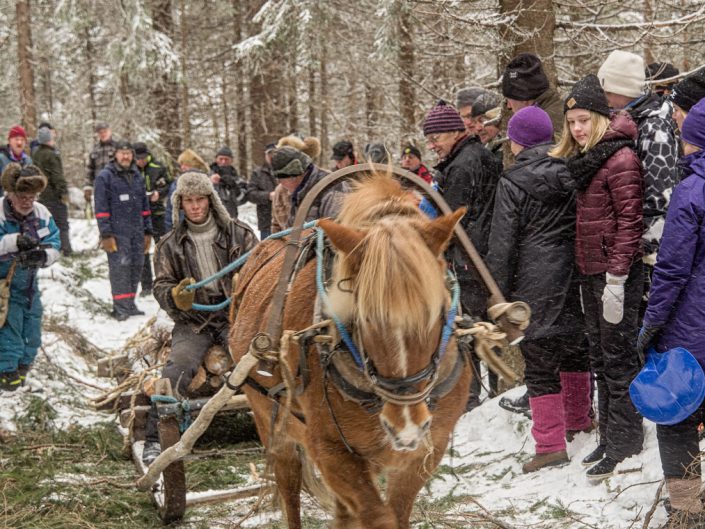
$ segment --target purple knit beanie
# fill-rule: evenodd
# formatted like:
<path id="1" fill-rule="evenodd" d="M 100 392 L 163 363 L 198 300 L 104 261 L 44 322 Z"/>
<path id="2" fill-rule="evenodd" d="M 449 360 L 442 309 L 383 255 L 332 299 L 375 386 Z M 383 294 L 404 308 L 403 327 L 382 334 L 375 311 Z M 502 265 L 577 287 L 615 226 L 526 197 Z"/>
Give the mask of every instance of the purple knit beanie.
<path id="1" fill-rule="evenodd" d="M 690 109 L 682 125 L 681 134 L 682 140 L 690 144 L 705 150 L 705 98 L 703 98 Z"/>
<path id="2" fill-rule="evenodd" d="M 521 109 L 512 116 L 508 123 L 507 135 L 509 139 L 522 146 L 528 148 L 540 144 L 551 143 L 553 140 L 553 126 L 549 115 L 543 110 L 536 106 L 529 106 Z"/>
<path id="3" fill-rule="evenodd" d="M 465 131 L 465 126 L 459 114 L 455 108 L 447 103 L 443 100 L 439 100 L 437 104 L 430 110 L 425 119 L 423 125 L 423 132 L 424 136 L 435 133 L 455 131 Z"/>

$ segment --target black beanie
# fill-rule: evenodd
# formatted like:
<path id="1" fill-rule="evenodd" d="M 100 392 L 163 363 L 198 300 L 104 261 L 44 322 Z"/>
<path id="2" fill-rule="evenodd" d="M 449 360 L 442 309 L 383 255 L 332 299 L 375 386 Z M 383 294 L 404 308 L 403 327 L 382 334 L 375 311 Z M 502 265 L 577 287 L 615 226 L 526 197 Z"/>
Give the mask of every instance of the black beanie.
<path id="1" fill-rule="evenodd" d="M 671 97 L 674 103 L 687 112 L 701 99 L 705 97 L 705 67 L 682 80 L 673 87 L 672 93 Z"/>
<path id="2" fill-rule="evenodd" d="M 528 53 L 522 53 L 511 60 L 505 69 L 502 80 L 502 92 L 504 97 L 514 99 L 520 101 L 524 101 L 536 99 L 549 88 L 549 84 L 548 79 L 543 69 L 541 61 L 536 55 Z"/>
<path id="3" fill-rule="evenodd" d="M 604 91 L 597 76 L 593 74 L 589 74 L 576 83 L 564 103 L 564 113 L 573 109 L 582 109 L 596 112 L 610 118 L 611 111 Z"/>

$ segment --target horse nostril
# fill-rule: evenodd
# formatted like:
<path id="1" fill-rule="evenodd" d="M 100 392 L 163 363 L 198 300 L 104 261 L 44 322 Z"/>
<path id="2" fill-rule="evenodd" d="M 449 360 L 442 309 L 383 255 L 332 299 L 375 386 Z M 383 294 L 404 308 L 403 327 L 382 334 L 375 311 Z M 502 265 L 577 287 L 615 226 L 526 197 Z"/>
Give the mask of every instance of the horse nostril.
<path id="1" fill-rule="evenodd" d="M 433 417 L 429 417 L 421 426 L 421 429 L 424 434 L 429 432 L 431 426 L 432 418 Z"/>
<path id="2" fill-rule="evenodd" d="M 381 416 L 380 420 L 382 425 L 385 432 L 390 435 L 394 437 L 395 433 L 390 422 L 385 418 Z"/>

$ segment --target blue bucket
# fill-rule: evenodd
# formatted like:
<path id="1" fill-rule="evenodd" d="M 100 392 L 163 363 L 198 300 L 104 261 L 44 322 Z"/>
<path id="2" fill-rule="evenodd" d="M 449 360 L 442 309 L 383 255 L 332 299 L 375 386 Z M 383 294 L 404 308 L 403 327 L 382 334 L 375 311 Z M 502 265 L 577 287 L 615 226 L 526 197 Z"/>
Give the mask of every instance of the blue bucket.
<path id="1" fill-rule="evenodd" d="M 673 425 L 681 422 L 694 413 L 705 399 L 705 374 L 699 363 L 689 351 L 681 346 L 662 353 L 657 352 L 653 347 L 648 350 L 644 367 L 630 385 L 630 397 L 636 408 L 642 416 L 655 423 L 665 425 Z"/>

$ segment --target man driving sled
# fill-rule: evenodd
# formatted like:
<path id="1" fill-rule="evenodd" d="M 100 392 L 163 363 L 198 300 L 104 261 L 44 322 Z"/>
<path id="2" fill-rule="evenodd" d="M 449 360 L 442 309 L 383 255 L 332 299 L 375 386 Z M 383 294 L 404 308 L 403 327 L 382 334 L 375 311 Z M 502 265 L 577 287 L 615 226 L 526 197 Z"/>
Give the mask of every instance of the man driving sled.
<path id="1" fill-rule="evenodd" d="M 187 286 L 211 276 L 256 245 L 257 238 L 248 226 L 230 218 L 207 175 L 199 172 L 186 172 L 179 177 L 175 191 L 172 196 L 174 229 L 161 239 L 156 249 L 153 293 L 159 304 L 175 322 L 172 334 L 172 346 L 166 366 L 162 369 L 162 378 L 169 379 L 175 392 L 183 396 L 209 348 L 218 343 L 227 349 L 228 329 L 227 308 L 212 313 L 193 310 L 193 303 L 213 305 L 224 301 L 230 294 L 233 272 L 196 290 L 186 291 Z M 149 466 L 160 453 L 156 407 L 152 406 L 147 422 L 143 462 Z M 185 218 L 179 222 L 179 214 L 182 209 Z"/>

